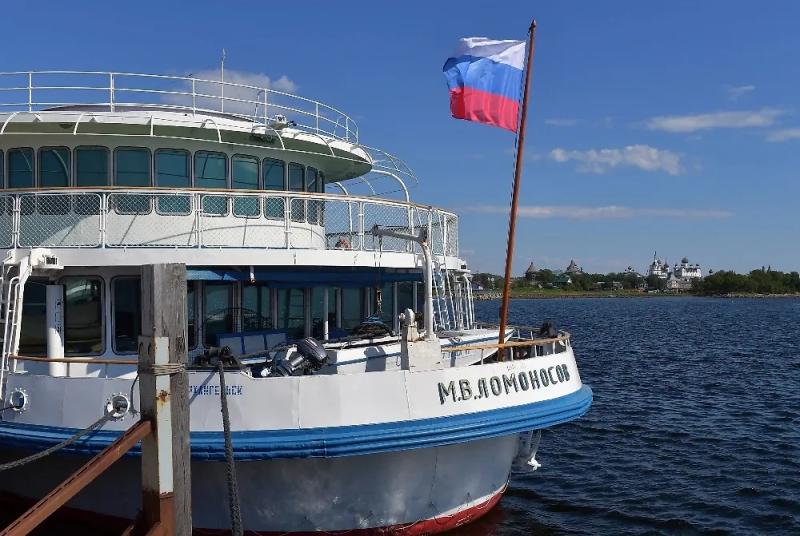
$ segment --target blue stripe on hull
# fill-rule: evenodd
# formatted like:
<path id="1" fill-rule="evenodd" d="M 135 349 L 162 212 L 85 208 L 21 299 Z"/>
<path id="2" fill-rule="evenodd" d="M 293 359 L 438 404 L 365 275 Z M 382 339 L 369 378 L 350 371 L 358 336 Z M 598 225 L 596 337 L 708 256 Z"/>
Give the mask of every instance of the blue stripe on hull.
<path id="1" fill-rule="evenodd" d="M 288 458 L 329 458 L 390 452 L 418 448 L 428 448 L 508 435 L 534 429 L 545 428 L 576 419 L 587 412 L 592 403 L 592 391 L 587 385 L 577 391 L 558 398 L 531 404 L 468 414 L 402 422 L 311 429 L 264 431 L 242 431 L 232 433 L 236 460 L 245 461 Z M 0 421 L 0 447 L 40 450 L 62 441 L 74 433 L 75 429 L 21 424 Z M 224 440 L 221 432 L 191 432 L 192 459 L 209 461 L 224 461 Z M 118 437 L 119 432 L 99 431 L 63 451 L 83 455 L 97 453 Z M 139 454 L 138 445 L 131 453 Z"/>

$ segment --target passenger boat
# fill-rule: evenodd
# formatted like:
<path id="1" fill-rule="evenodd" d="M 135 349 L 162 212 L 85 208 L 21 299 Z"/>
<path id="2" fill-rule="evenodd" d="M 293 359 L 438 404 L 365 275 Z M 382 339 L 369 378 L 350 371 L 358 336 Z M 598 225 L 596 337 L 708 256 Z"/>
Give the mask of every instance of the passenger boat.
<path id="1" fill-rule="evenodd" d="M 411 201 L 409 186 L 418 179 L 398 157 L 363 144 L 355 120 L 322 102 L 264 88 L 202 79 L 137 74 L 59 71 L 0 73 L 0 245 L 3 261 L 0 285 L 2 329 L 0 455 L 6 462 L 57 444 L 104 414 L 110 401 L 122 399 L 135 409 L 137 337 L 140 333 L 140 267 L 169 261 L 187 265 L 187 339 L 192 366 L 189 371 L 193 527 L 210 532 L 229 530 L 220 399 L 220 377 L 201 358 L 222 347 L 238 364 L 224 372 L 244 528 L 254 533 L 434 534 L 476 519 L 500 500 L 513 466 L 535 468 L 536 431 L 581 417 L 591 405 L 591 390 L 581 382 L 568 333 L 526 333 L 509 327 L 505 340 L 530 341 L 526 351 L 497 357 L 498 330 L 475 322 L 469 269 L 459 255 L 457 214 Z M 39 499 L 136 421 L 131 410 L 52 456 L 0 475 L 0 492 L 14 498 Z M 72 510 L 121 519 L 134 519 L 140 504 L 139 463 L 134 451 L 69 503 Z"/>

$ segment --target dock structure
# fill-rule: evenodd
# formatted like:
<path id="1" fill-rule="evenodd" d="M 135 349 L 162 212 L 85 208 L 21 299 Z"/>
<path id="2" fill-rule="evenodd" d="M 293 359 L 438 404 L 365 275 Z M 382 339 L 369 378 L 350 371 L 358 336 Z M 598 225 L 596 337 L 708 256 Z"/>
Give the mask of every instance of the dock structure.
<path id="1" fill-rule="evenodd" d="M 142 267 L 141 303 L 142 307 L 142 333 L 139 339 L 139 398 L 141 406 L 141 419 L 114 442 L 90 460 L 8 526 L 0 532 L 0 536 L 24 536 L 30 533 L 141 441 L 142 493 L 142 508 L 140 517 L 125 531 L 125 535 L 175 535 L 186 536 L 192 534 L 188 385 L 186 339 L 186 268 L 183 263 L 146 265 Z M 102 421 L 109 420 L 116 411 L 128 412 L 131 408 L 127 406 L 123 408 L 109 407 Z"/>

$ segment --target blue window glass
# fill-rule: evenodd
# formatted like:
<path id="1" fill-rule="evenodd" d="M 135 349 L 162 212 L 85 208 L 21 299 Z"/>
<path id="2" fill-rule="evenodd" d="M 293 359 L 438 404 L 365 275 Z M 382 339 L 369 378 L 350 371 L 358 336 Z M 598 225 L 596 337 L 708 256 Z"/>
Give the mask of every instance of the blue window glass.
<path id="1" fill-rule="evenodd" d="M 204 316 L 205 346 L 217 346 L 217 335 L 223 333 L 229 333 L 233 331 L 234 323 L 233 309 L 234 289 L 234 283 L 207 282 L 204 287 Z"/>
<path id="2" fill-rule="evenodd" d="M 266 190 L 286 190 L 285 181 L 284 162 L 280 160 L 265 158 L 263 161 L 263 188 Z"/>
<path id="3" fill-rule="evenodd" d="M 106 186 L 110 184 L 109 169 L 109 152 L 107 148 L 101 147 L 79 147 L 75 149 L 75 158 L 76 186 L 82 187 L 99 186 Z"/>
<path id="4" fill-rule="evenodd" d="M 188 151 L 169 149 L 161 149 L 155 152 L 155 172 L 156 186 L 163 188 L 186 188 L 190 186 L 190 160 Z M 158 208 L 159 212 L 188 214 L 190 210 L 190 196 L 173 196 L 163 195 L 158 198 Z"/>
<path id="5" fill-rule="evenodd" d="M 298 339 L 304 337 L 305 325 L 305 293 L 303 288 L 286 288 L 277 290 L 278 316 L 276 323 L 276 328 L 285 331 L 288 339 Z"/>
<path id="6" fill-rule="evenodd" d="M 194 186 L 198 188 L 227 188 L 227 160 L 226 155 L 219 153 L 203 151 L 197 151 L 194 156 Z"/>
<path id="7" fill-rule="evenodd" d="M 16 148 L 8 150 L 7 154 L 8 162 L 8 188 L 28 188 L 33 187 L 33 166 L 34 152 L 32 148 Z"/>
<path id="8" fill-rule="evenodd" d="M 258 189 L 259 176 L 258 171 L 258 158 L 244 155 L 236 155 L 232 157 L 231 172 L 232 187 L 235 189 L 248 189 L 253 190 Z M 259 207 L 259 199 L 256 197 L 246 197 L 242 196 L 234 198 L 234 215 L 241 217 L 255 217 L 260 214 Z"/>
<path id="9" fill-rule="evenodd" d="M 39 164 L 38 168 L 39 182 L 39 186 L 44 188 L 53 187 L 64 187 L 69 185 L 70 157 L 70 152 L 68 148 L 64 147 L 49 147 L 40 149 L 39 154 Z"/>
<path id="10" fill-rule="evenodd" d="M 5 178 L 4 173 L 5 169 L 4 162 L 3 153 L 4 152 L 0 151 L 0 188 L 5 188 Z"/>
<path id="11" fill-rule="evenodd" d="M 146 187 L 151 185 L 151 160 L 150 151 L 145 148 L 118 148 L 115 152 L 115 166 L 114 183 L 116 186 L 139 187 Z"/>
<path id="12" fill-rule="evenodd" d="M 133 277 L 120 277 L 113 280 L 112 290 L 113 294 L 112 298 L 114 331 L 113 346 L 116 353 L 133 353 L 137 351 L 138 343 L 138 337 L 141 333 L 141 300 L 140 279 Z"/>

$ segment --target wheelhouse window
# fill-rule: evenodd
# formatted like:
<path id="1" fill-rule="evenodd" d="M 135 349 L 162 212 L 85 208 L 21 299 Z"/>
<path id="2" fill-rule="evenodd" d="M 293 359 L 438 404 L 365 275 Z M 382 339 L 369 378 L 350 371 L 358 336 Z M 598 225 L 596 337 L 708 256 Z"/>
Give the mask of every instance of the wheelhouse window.
<path id="1" fill-rule="evenodd" d="M 110 184 L 109 167 L 109 150 L 104 147 L 79 147 L 75 149 L 75 164 L 76 186 L 82 187 L 101 186 L 106 186 Z"/>
<path id="2" fill-rule="evenodd" d="M 5 172 L 4 174 L 5 169 L 4 162 L 4 155 L 2 151 L 0 151 L 0 188 L 5 188 Z"/>
<path id="3" fill-rule="evenodd" d="M 113 348 L 116 353 L 136 353 L 138 345 L 138 338 L 141 333 L 141 293 L 140 278 L 134 277 L 116 277 L 112 283 L 113 329 L 114 327 Z"/>
<path id="4" fill-rule="evenodd" d="M 282 191 L 286 190 L 285 165 L 283 161 L 275 159 L 265 158 L 262 162 L 262 175 L 263 189 L 268 190 Z M 285 198 L 275 197 L 265 199 L 264 213 L 267 218 L 276 219 L 283 219 L 285 210 L 284 204 Z"/>
<path id="5" fill-rule="evenodd" d="M 194 186 L 198 188 L 223 189 L 227 187 L 227 158 L 225 154 L 221 153 L 202 151 L 197 151 L 194 156 Z M 227 211 L 227 196 L 211 195 L 203 195 L 202 200 L 203 212 L 207 214 L 224 215 Z"/>
<path id="6" fill-rule="evenodd" d="M 7 154 L 8 164 L 8 188 L 28 188 L 33 187 L 33 181 L 34 177 L 33 170 L 33 166 L 34 152 L 32 148 L 16 148 L 8 150 Z"/>
<path id="7" fill-rule="evenodd" d="M 38 170 L 39 186 L 44 188 L 53 187 L 65 187 L 69 185 L 70 166 L 70 150 L 65 147 L 46 147 L 39 150 L 39 161 Z"/>
<path id="8" fill-rule="evenodd" d="M 289 288 L 285 289 L 277 289 L 278 314 L 276 328 L 285 331 L 288 339 L 298 339 L 304 337 L 305 317 L 305 291 L 301 288 Z"/>
<path id="9" fill-rule="evenodd" d="M 203 297 L 204 313 L 203 317 L 205 341 L 205 346 L 217 346 L 217 334 L 233 332 L 233 315 L 234 283 L 208 282 L 204 286 L 204 293 Z"/>
<path id="10" fill-rule="evenodd" d="M 124 147 L 116 149 L 114 154 L 115 158 L 114 173 L 114 184 L 117 186 L 134 187 L 146 187 L 151 185 L 151 154 L 149 150 L 145 148 Z"/>
<path id="11" fill-rule="evenodd" d="M 190 186 L 190 160 L 188 151 L 169 149 L 158 149 L 155 154 L 155 172 L 156 186 L 163 188 L 186 188 Z M 158 212 L 189 214 L 191 198 L 187 195 L 159 195 L 158 202 Z"/>
<path id="12" fill-rule="evenodd" d="M 319 193 L 319 187 L 320 177 L 317 169 L 312 167 L 306 167 L 306 192 Z M 309 223 L 319 224 L 321 219 L 321 213 L 323 209 L 322 202 L 317 200 L 310 200 L 307 202 L 308 220 Z"/>
<path id="13" fill-rule="evenodd" d="M 255 190 L 259 187 L 258 158 L 244 155 L 233 155 L 231 162 L 231 179 L 233 189 L 242 189 Z M 255 197 L 238 196 L 234 198 L 234 215 L 241 217 L 255 217 L 260 214 L 259 207 L 259 199 Z"/>
<path id="14" fill-rule="evenodd" d="M 65 355 L 82 355 L 103 353 L 103 319 L 102 296 L 102 280 L 98 278 L 69 277 L 63 279 L 64 289 L 64 323 Z"/>
<path id="15" fill-rule="evenodd" d="M 262 284 L 245 284 L 242 288 L 242 300 L 241 323 L 242 331 L 260 331 L 272 328 L 271 301 L 271 288 Z"/>
<path id="16" fill-rule="evenodd" d="M 305 171 L 302 165 L 295 163 L 288 164 L 288 185 L 290 191 L 302 192 L 305 188 Z M 300 199 L 296 198 L 291 200 L 291 217 L 293 221 L 300 222 L 305 221 L 305 199 Z"/>
<path id="17" fill-rule="evenodd" d="M 280 160 L 265 158 L 262 165 L 263 175 L 263 188 L 266 190 L 286 190 L 285 179 L 285 163 Z"/>

